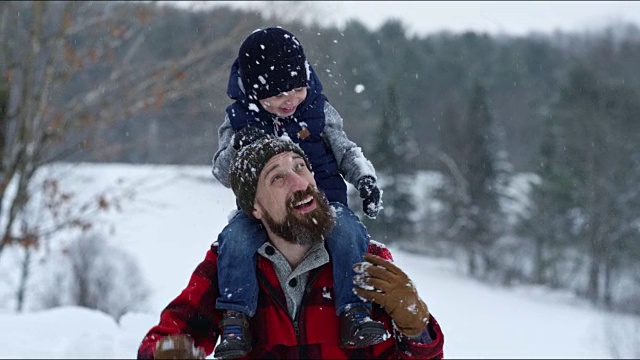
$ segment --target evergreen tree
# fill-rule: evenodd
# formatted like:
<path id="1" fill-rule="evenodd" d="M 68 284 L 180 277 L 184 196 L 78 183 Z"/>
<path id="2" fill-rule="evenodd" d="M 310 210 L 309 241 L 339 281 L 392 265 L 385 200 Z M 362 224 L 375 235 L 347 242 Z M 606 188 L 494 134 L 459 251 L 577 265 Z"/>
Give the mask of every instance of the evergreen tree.
<path id="1" fill-rule="evenodd" d="M 444 205 L 443 219 L 447 223 L 445 235 L 465 252 L 468 273 L 473 276 L 482 276 L 497 270 L 499 260 L 493 253 L 493 246 L 504 232 L 505 218 L 501 209 L 501 197 L 506 185 L 508 166 L 503 164 L 506 160 L 506 156 L 501 154 L 501 137 L 489 110 L 485 89 L 477 80 L 472 88 L 466 115 L 458 124 L 458 118 L 452 110 L 447 113 L 452 122 L 442 129 L 448 134 L 442 136 L 452 143 L 444 147 L 449 153 L 442 153 L 440 157 L 445 164 L 442 186 L 438 192 L 437 197 Z"/>
<path id="2" fill-rule="evenodd" d="M 500 213 L 498 155 L 494 150 L 492 142 L 497 140 L 493 131 L 493 119 L 488 108 L 485 89 L 479 82 L 474 84 L 468 111 L 467 133 L 465 137 L 468 141 L 465 156 L 467 161 L 464 167 L 469 188 L 470 208 L 470 223 L 468 238 L 462 240 L 467 244 L 469 273 L 473 275 L 493 270 L 495 262 L 491 255 L 492 245 L 496 242 L 498 235 L 498 223 L 502 217 Z M 482 263 L 478 264 L 479 259 Z"/>
<path id="3" fill-rule="evenodd" d="M 438 170 L 443 176 L 441 182 L 434 192 L 434 197 L 443 205 L 438 212 L 436 224 L 437 239 L 441 239 L 446 243 L 455 242 L 455 240 L 469 222 L 468 217 L 468 211 L 470 202 L 467 181 L 462 172 L 461 166 L 464 162 L 463 151 L 466 141 L 463 137 L 464 122 L 465 118 L 458 110 L 456 105 L 460 100 L 457 96 L 450 94 L 446 105 L 442 124 L 438 136 L 439 141 L 436 152 L 439 166 Z"/>
<path id="4" fill-rule="evenodd" d="M 395 84 L 389 83 L 387 87 L 387 93 L 383 109 L 382 118 L 371 157 L 378 173 L 379 184 L 383 192 L 382 201 L 383 208 L 375 220 L 365 219 L 365 223 L 373 238 L 386 243 L 411 240 L 414 233 L 415 225 L 412 217 L 416 209 L 412 188 L 415 174 L 414 165 L 417 147 L 410 130 L 410 122 L 402 113 L 399 106 Z"/>
<path id="5" fill-rule="evenodd" d="M 571 172 L 559 162 L 558 126 L 554 123 L 552 118 L 548 118 L 545 123 L 544 136 L 540 147 L 537 174 L 540 180 L 531 184 L 527 211 L 520 220 L 518 226 L 518 234 L 528 241 L 523 245 L 527 252 L 533 255 L 531 262 L 532 266 L 530 278 L 534 283 L 556 286 L 560 285 L 565 277 L 575 275 L 566 273 L 561 267 L 567 263 L 566 251 L 572 243 L 570 213 L 571 209 L 575 206 L 570 195 L 573 182 Z"/>

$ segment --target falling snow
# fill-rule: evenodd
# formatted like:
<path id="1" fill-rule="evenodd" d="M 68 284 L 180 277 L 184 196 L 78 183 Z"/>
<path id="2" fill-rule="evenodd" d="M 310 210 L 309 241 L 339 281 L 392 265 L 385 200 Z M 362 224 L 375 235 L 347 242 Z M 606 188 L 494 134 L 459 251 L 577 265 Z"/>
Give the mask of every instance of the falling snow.
<path id="1" fill-rule="evenodd" d="M 322 297 L 328 299 L 332 299 L 331 294 L 326 287 L 323 287 L 322 293 Z"/>

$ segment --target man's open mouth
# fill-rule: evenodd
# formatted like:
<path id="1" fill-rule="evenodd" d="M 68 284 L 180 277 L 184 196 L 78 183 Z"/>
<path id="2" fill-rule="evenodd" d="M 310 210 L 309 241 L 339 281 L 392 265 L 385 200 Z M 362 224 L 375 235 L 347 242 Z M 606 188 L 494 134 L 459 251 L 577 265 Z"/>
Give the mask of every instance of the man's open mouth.
<path id="1" fill-rule="evenodd" d="M 312 195 L 308 195 L 303 198 L 303 199 L 296 201 L 292 202 L 292 207 L 296 210 L 304 213 L 314 209 L 315 207 L 314 197 Z"/>

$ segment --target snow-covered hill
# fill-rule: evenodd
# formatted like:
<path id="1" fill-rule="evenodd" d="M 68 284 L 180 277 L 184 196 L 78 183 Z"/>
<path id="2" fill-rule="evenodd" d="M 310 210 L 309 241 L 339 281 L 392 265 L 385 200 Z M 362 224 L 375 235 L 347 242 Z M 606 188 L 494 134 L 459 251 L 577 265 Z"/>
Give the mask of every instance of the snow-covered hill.
<path id="1" fill-rule="evenodd" d="M 234 208 L 233 193 L 215 182 L 208 167 L 108 165 L 86 165 L 74 168 L 72 176 L 67 176 L 78 193 L 89 192 L 119 181 L 120 185 L 135 185 L 136 196 L 121 204 L 122 212 L 111 212 L 99 220 L 108 230 L 109 241 L 135 257 L 152 292 L 147 310 L 124 315 L 118 323 L 103 313 L 76 307 L 67 307 L 16 314 L 11 311 L 10 290 L 13 284 L 7 264 L 8 255 L 0 261 L 0 297 L 4 303 L 0 307 L 0 358 L 135 358 L 138 344 L 147 330 L 158 321 L 159 311 L 182 290 L 192 272 L 227 221 L 227 217 Z M 492 287 L 464 277 L 450 261 L 421 256 L 391 248 L 397 263 L 410 275 L 430 309 L 438 319 L 445 334 L 445 356 L 450 358 L 640 358 L 640 319 L 598 311 L 564 293 L 529 287 L 510 289 Z"/>

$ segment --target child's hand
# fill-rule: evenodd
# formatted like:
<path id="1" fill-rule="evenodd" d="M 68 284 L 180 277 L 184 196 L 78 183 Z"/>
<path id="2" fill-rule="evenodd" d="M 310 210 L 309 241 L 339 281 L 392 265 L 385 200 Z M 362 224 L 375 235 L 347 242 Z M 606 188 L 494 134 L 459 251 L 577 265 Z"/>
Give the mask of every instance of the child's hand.
<path id="1" fill-rule="evenodd" d="M 254 142 L 258 139 L 266 135 L 266 133 L 262 130 L 251 126 L 247 126 L 234 134 L 232 141 L 234 149 L 238 151 L 243 147 L 248 145 Z"/>
<path id="2" fill-rule="evenodd" d="M 363 200 L 363 210 L 366 215 L 370 218 L 375 218 L 378 214 L 381 208 L 381 192 L 376 184 L 376 180 L 371 176 L 364 176 L 358 180 L 357 186 L 360 196 Z"/>

